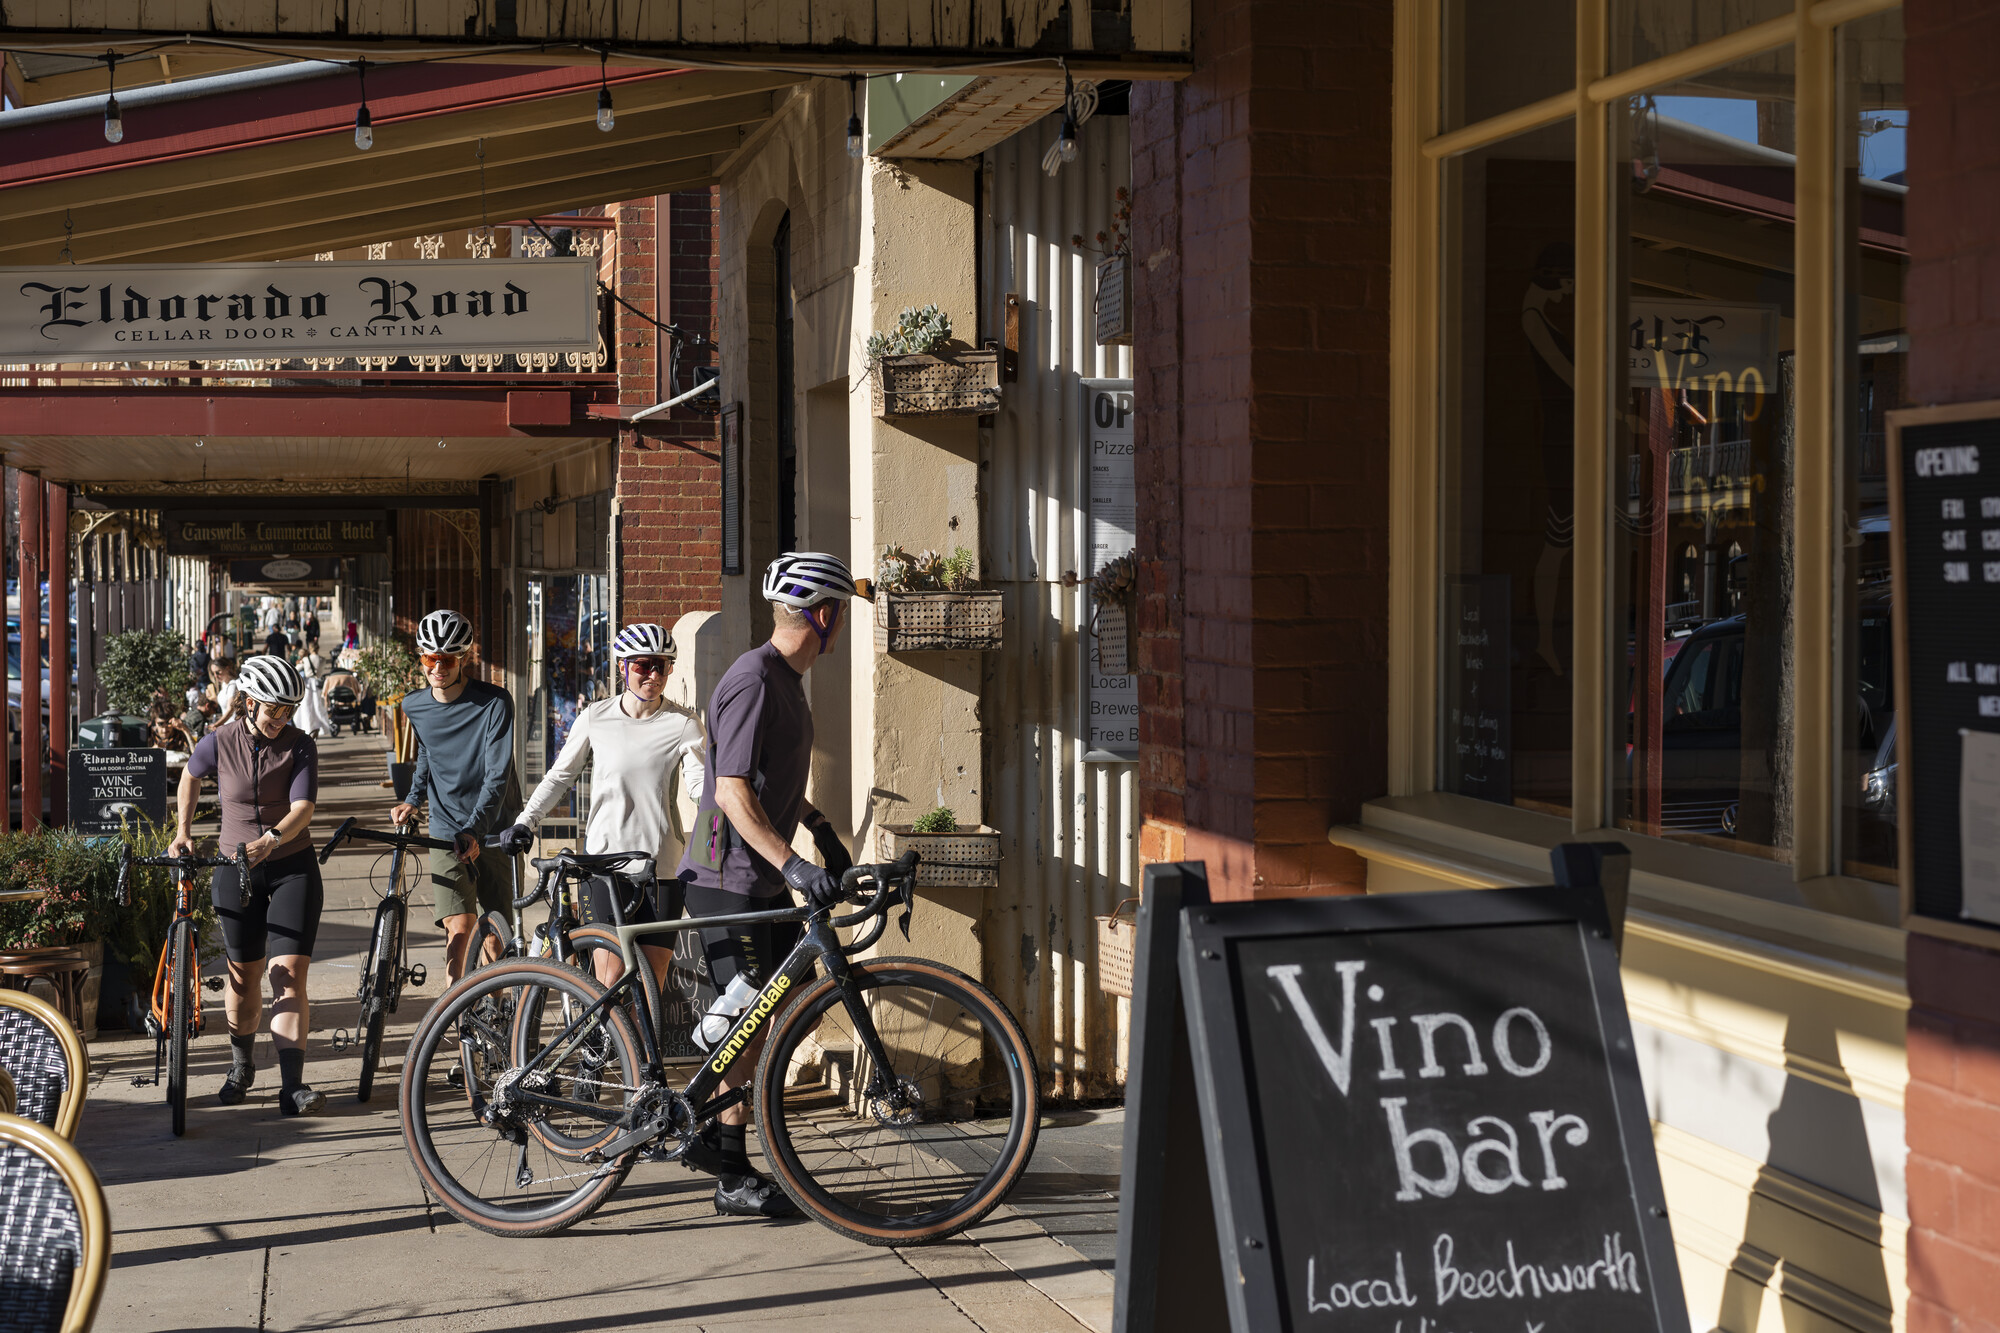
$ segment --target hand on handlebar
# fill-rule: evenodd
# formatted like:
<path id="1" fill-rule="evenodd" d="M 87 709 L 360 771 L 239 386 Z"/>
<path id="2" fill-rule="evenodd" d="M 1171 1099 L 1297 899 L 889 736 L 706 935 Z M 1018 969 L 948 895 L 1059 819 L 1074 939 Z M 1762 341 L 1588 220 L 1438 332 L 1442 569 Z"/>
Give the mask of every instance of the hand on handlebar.
<path id="1" fill-rule="evenodd" d="M 183 833 L 177 833 L 169 845 L 167 851 L 168 856 L 177 857 L 192 854 L 194 846 L 194 842 L 191 834 Z"/>
<path id="2" fill-rule="evenodd" d="M 392 825 L 400 827 L 413 821 L 416 815 L 416 807 L 408 802 L 401 802 L 394 806 L 390 812 L 390 821 Z"/>
<path id="3" fill-rule="evenodd" d="M 515 855 L 531 850 L 537 837 L 535 831 L 524 824 L 518 823 L 500 833 L 490 840 L 497 849 L 508 855 Z"/>
<path id="4" fill-rule="evenodd" d="M 853 859 L 829 822 L 822 818 L 813 821 L 808 827 L 821 861 L 828 872 L 838 879 L 854 866 Z"/>
<path id="5" fill-rule="evenodd" d="M 781 873 L 789 885 L 803 895 L 809 905 L 815 908 L 822 908 L 840 902 L 843 896 L 839 881 L 825 868 L 807 860 L 794 853 L 781 868 Z"/>

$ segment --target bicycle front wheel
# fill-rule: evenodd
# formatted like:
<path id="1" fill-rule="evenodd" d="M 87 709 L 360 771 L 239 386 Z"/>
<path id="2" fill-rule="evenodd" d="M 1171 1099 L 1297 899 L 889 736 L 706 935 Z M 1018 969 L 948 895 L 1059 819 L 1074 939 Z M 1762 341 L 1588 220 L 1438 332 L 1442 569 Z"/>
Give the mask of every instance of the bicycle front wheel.
<path id="1" fill-rule="evenodd" d="M 575 1143 L 591 1106 L 620 1112 L 643 1090 L 643 1062 L 624 1017 L 614 1012 L 596 1019 L 588 1032 L 544 1055 L 533 1078 L 542 1095 L 568 1100 L 579 1076 L 599 1095 L 585 1108 L 546 1107 L 510 1095 L 524 1082 L 510 1051 L 517 995 L 528 994 L 539 1013 L 586 1009 L 604 993 L 594 982 L 567 968 L 532 960 L 478 969 L 447 991 L 413 1037 L 400 1086 L 404 1138 L 425 1187 L 447 1210 L 472 1226 L 502 1236 L 542 1236 L 562 1230 L 587 1217 L 606 1201 L 630 1172 L 636 1151 L 596 1164 L 550 1148 L 549 1143 Z M 457 1060 L 465 1071 L 463 1090 L 451 1090 L 431 1074 Z"/>
<path id="2" fill-rule="evenodd" d="M 359 1020 L 362 1034 L 362 1051 L 356 1101 L 366 1103 L 371 1099 L 373 1086 L 378 1069 L 390 1000 L 394 992 L 400 956 L 400 940 L 394 908 L 385 903 L 378 913 L 372 948 L 362 992 Z"/>
<path id="3" fill-rule="evenodd" d="M 195 971 L 192 922 L 179 920 L 170 927 L 169 968 L 167 1014 L 167 1099 L 171 1109 L 172 1131 L 176 1137 L 184 1135 L 186 1122 L 187 1062 L 190 1033 L 199 1006 L 198 981 Z"/>
<path id="4" fill-rule="evenodd" d="M 778 1182 L 804 1211 L 849 1238 L 877 1246 L 923 1244 L 948 1237 L 986 1217 L 1020 1178 L 1032 1155 L 1038 1129 L 1039 1081 L 1032 1053 L 1014 1018 L 990 992 L 954 969 L 921 959 L 874 959 L 850 964 L 862 1006 L 888 1053 L 894 1069 L 875 1071 L 838 985 L 823 975 L 804 988 L 779 1016 L 759 1065 L 754 1103 L 763 1146 Z"/>

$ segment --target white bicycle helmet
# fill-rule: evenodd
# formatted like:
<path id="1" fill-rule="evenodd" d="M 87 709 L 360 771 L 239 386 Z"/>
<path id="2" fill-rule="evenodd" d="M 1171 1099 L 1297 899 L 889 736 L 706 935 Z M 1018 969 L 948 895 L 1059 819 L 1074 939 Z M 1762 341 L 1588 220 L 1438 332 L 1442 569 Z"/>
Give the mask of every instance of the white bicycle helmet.
<path id="1" fill-rule="evenodd" d="M 258 655 L 244 660 L 240 672 L 239 687 L 254 700 L 275 705 L 295 706 L 301 702 L 305 688 L 299 673 L 281 658 L 269 655 Z"/>
<path id="2" fill-rule="evenodd" d="M 828 599 L 849 600 L 855 595 L 854 583 L 847 566 L 836 556 L 812 552 L 787 552 L 778 557 L 768 568 L 763 583 L 763 596 L 767 601 L 802 611 Z"/>
<path id="3" fill-rule="evenodd" d="M 424 617 L 417 632 L 417 645 L 421 653 L 456 654 L 465 652 L 472 645 L 474 636 L 472 624 L 466 617 L 453 610 L 437 610 Z"/>
<path id="4" fill-rule="evenodd" d="M 616 658 L 648 656 L 671 658 L 676 656 L 676 646 L 669 632 L 657 623 L 636 623 L 627 626 L 618 633 L 611 646 L 611 653 Z"/>

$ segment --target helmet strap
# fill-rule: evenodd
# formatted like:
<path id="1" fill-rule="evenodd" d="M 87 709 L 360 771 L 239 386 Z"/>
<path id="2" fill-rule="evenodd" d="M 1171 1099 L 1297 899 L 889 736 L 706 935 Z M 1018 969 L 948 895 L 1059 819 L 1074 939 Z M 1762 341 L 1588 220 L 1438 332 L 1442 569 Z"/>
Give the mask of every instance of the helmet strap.
<path id="1" fill-rule="evenodd" d="M 832 606 L 833 614 L 826 626 L 822 628 L 818 618 L 814 613 L 818 607 L 808 609 L 805 616 L 818 638 L 821 654 L 826 653 L 830 637 L 839 624 L 843 604 L 837 599 L 830 599 L 817 606 Z"/>

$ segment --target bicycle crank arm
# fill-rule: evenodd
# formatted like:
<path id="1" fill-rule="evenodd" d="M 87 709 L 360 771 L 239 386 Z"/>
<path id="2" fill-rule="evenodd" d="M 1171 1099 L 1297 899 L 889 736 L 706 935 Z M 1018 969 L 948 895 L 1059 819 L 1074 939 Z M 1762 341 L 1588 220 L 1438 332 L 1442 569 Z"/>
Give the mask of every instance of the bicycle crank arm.
<path id="1" fill-rule="evenodd" d="M 595 1150 L 592 1155 L 604 1160 L 612 1160 L 668 1131 L 669 1127 L 664 1117 L 660 1117 L 647 1124 L 632 1130 Z"/>

